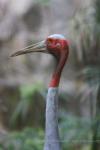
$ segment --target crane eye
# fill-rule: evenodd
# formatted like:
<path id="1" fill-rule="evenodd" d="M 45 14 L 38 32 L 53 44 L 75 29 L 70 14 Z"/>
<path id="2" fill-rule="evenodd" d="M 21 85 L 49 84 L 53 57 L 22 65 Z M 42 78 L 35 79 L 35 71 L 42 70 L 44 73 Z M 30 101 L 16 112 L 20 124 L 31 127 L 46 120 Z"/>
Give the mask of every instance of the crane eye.
<path id="1" fill-rule="evenodd" d="M 51 46 L 52 42 L 51 40 L 48 40 L 48 44 L 47 42 L 48 46 Z"/>
<path id="2" fill-rule="evenodd" d="M 61 44 L 59 43 L 57 43 L 56 46 L 57 48 L 61 48 Z"/>

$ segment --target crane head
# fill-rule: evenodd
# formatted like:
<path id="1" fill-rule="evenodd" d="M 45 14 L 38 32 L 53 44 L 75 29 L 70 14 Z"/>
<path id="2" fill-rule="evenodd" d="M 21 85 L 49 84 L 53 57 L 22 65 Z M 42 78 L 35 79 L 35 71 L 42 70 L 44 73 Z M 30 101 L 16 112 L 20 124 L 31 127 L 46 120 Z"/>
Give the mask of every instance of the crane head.
<path id="1" fill-rule="evenodd" d="M 27 53 L 38 52 L 49 53 L 53 55 L 57 58 L 58 58 L 61 56 L 59 55 L 66 54 L 66 51 L 68 55 L 68 50 L 69 48 L 68 43 L 64 36 L 59 34 L 55 34 L 48 36 L 46 40 L 40 42 L 35 44 L 33 44 L 18 51 L 12 54 L 11 57 L 12 57 L 25 54 Z"/>
<path id="2" fill-rule="evenodd" d="M 62 55 L 66 53 L 67 50 L 67 54 L 69 49 L 68 42 L 64 36 L 59 34 L 54 34 L 49 36 L 48 37 L 46 41 L 46 45 L 48 52 L 55 56 L 57 58 L 58 58 Z"/>

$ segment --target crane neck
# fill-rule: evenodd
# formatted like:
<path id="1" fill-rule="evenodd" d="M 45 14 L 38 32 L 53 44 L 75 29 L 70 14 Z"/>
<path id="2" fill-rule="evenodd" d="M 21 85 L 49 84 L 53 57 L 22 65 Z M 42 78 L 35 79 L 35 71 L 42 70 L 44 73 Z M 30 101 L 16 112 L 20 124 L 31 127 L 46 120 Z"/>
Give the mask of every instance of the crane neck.
<path id="1" fill-rule="evenodd" d="M 68 50 L 64 50 L 64 52 L 63 50 L 60 56 L 58 60 L 57 58 L 57 64 L 53 74 L 52 78 L 50 82 L 49 87 L 58 87 L 59 85 L 60 80 L 62 71 L 67 60 L 69 51 Z"/>

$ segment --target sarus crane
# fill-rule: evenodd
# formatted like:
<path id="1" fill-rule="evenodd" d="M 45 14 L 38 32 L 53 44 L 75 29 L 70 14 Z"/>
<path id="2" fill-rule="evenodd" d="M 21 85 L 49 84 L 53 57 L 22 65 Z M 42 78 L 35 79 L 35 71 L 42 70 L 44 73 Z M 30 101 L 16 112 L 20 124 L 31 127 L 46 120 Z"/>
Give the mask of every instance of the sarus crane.
<path id="1" fill-rule="evenodd" d="M 69 46 L 68 42 L 64 36 L 59 34 L 54 34 L 47 37 L 46 40 L 44 40 L 38 43 L 34 44 L 33 44 L 18 51 L 12 54 L 11 57 L 12 57 L 25 54 L 27 53 L 38 52 L 48 53 L 54 56 L 56 60 L 56 66 L 49 85 L 47 97 L 46 102 L 46 112 L 45 135 L 45 139 L 44 150 L 61 150 L 61 144 L 59 136 L 58 123 L 58 90 L 61 74 L 64 66 L 68 57 L 69 51 Z"/>

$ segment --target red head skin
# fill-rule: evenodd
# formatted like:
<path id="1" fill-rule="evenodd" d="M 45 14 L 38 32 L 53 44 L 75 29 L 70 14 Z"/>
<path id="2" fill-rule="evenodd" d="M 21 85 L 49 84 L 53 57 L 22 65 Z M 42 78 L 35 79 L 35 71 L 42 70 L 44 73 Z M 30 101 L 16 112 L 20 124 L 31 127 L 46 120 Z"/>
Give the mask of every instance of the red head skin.
<path id="1" fill-rule="evenodd" d="M 63 39 L 49 38 L 47 38 L 46 42 L 47 48 L 49 52 L 50 53 L 56 57 L 57 62 L 57 66 L 52 77 L 51 81 L 49 85 L 49 87 L 58 87 L 59 85 L 61 74 L 64 66 L 68 57 L 69 52 L 69 48 L 67 40 Z"/>

